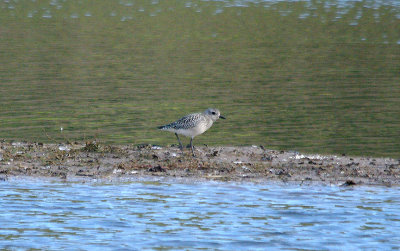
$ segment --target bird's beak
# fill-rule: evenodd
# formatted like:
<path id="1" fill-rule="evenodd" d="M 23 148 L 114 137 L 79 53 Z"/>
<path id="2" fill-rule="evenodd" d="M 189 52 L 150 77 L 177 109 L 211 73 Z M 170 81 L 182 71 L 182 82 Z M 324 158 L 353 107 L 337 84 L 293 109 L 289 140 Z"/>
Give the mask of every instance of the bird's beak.
<path id="1" fill-rule="evenodd" d="M 227 119 L 226 118 L 220 115 L 219 118 L 223 119 Z"/>

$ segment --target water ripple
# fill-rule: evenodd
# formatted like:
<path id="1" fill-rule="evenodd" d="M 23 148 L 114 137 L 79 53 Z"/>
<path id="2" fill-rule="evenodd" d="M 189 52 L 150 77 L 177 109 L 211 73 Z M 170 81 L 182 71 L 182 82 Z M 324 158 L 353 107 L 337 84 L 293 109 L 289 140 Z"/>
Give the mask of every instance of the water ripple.
<path id="1" fill-rule="evenodd" d="M 396 234 L 400 229 L 400 189 L 379 187 L 373 189 L 366 187 L 347 189 L 325 186 L 307 187 L 271 185 L 208 183 L 134 182 L 116 183 L 75 183 L 41 182 L 27 181 L 10 181 L 1 183 L 0 192 L 0 201 L 2 209 L 0 213 L 0 248 L 28 248 L 55 249 L 78 246 L 83 249 L 100 248 L 170 248 L 179 249 L 196 248 L 235 249 L 244 248 L 261 249 L 267 247 L 317 249 L 323 247 L 337 249 L 358 248 L 387 249 L 396 247 L 400 240 Z"/>

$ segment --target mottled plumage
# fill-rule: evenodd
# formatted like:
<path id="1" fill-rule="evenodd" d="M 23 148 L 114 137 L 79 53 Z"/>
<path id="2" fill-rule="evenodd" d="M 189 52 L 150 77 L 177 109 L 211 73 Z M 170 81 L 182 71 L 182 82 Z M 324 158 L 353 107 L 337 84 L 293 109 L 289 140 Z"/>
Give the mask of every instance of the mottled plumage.
<path id="1" fill-rule="evenodd" d="M 176 130 L 181 129 L 189 129 L 194 127 L 199 123 L 206 123 L 206 119 L 199 113 L 194 113 L 196 114 L 191 114 L 187 115 L 176 121 L 161 127 L 160 128 L 161 130 L 174 129 Z"/>
<path id="2" fill-rule="evenodd" d="M 214 122 L 220 118 L 225 119 L 220 113 L 218 109 L 210 108 L 201 113 L 196 113 L 187 115 L 176 121 L 166 125 L 158 127 L 161 130 L 169 131 L 174 132 L 178 140 L 181 150 L 183 149 L 182 144 L 179 138 L 178 133 L 188 137 L 191 137 L 190 145 L 192 150 L 193 156 L 194 156 L 193 144 L 192 143 L 194 137 L 203 133 L 211 127 Z"/>

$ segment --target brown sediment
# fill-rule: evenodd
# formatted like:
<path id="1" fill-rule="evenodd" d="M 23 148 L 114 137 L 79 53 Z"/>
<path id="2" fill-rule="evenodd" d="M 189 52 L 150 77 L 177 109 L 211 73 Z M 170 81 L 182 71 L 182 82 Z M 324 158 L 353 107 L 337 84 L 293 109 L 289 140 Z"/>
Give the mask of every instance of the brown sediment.
<path id="1" fill-rule="evenodd" d="M 193 158 L 189 150 L 182 152 L 176 147 L 162 147 L 147 145 L 99 145 L 94 142 L 67 144 L 53 144 L 14 142 L 2 142 L 0 144 L 0 179 L 5 180 L 9 177 L 21 177 L 25 176 L 36 177 L 55 177 L 63 179 L 71 179 L 83 177 L 99 179 L 108 178 L 158 176 L 165 177 L 184 177 L 202 180 L 207 179 L 225 181 L 249 181 L 254 182 L 273 181 L 334 184 L 349 186 L 361 184 L 372 185 L 400 185 L 400 160 L 387 158 L 352 157 L 344 156 L 309 154 L 302 154 L 297 152 L 268 150 L 261 146 L 235 147 L 231 146 L 223 147 L 196 147 L 197 158 Z"/>

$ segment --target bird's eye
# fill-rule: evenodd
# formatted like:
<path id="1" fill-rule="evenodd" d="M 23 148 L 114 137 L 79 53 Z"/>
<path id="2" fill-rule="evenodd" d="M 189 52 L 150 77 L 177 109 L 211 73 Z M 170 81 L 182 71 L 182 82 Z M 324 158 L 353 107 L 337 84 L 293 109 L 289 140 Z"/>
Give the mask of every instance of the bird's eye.
<path id="1" fill-rule="evenodd" d="M 217 113 L 213 112 L 212 111 L 212 115 L 215 115 Z"/>

